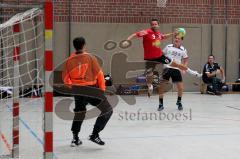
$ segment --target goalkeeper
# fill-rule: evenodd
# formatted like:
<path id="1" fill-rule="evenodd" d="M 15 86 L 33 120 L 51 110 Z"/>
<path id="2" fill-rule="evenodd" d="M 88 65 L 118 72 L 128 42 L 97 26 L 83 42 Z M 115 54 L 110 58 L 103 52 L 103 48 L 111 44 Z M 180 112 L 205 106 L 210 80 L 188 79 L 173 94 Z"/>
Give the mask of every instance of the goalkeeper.
<path id="1" fill-rule="evenodd" d="M 78 37 L 73 40 L 73 44 L 76 51 L 68 58 L 65 64 L 65 67 L 63 71 L 63 78 L 64 84 L 71 88 L 74 96 L 75 102 L 75 106 L 74 111 L 75 113 L 73 121 L 71 130 L 73 134 L 73 138 L 71 146 L 77 146 L 83 143 L 79 138 L 78 135 L 80 131 L 82 123 L 85 117 L 86 111 L 86 106 L 88 103 L 92 105 L 97 107 L 101 112 L 96 121 L 94 126 L 93 131 L 89 139 L 90 140 L 100 145 L 104 145 L 104 143 L 99 136 L 100 131 L 102 131 L 106 125 L 110 118 L 113 112 L 112 108 L 104 94 L 105 88 L 105 84 L 104 75 L 98 62 L 97 59 L 86 51 L 86 43 L 84 37 Z"/>

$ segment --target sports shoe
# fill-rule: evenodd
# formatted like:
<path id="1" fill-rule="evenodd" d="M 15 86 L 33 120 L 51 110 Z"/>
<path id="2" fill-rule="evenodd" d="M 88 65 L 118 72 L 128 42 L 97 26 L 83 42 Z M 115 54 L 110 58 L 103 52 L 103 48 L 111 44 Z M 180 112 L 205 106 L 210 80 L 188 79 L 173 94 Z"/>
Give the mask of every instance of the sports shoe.
<path id="1" fill-rule="evenodd" d="M 77 137 L 78 138 L 73 138 L 71 143 L 71 147 L 73 147 L 78 146 L 82 144 L 82 141 Z"/>
<path id="2" fill-rule="evenodd" d="M 207 94 L 215 95 L 215 92 L 207 90 Z"/>
<path id="3" fill-rule="evenodd" d="M 201 78 L 202 76 L 203 75 L 197 72 L 196 77 Z"/>
<path id="4" fill-rule="evenodd" d="M 183 110 L 183 107 L 181 102 L 177 102 L 176 105 L 178 106 L 178 110 L 181 111 Z"/>
<path id="5" fill-rule="evenodd" d="M 159 104 L 158 111 L 162 111 L 164 109 L 163 104 Z"/>
<path id="6" fill-rule="evenodd" d="M 96 134 L 93 134 L 88 137 L 90 137 L 89 140 L 99 145 L 105 145 L 105 142 L 102 141 L 98 134 L 94 135 Z"/>
<path id="7" fill-rule="evenodd" d="M 152 95 L 153 91 L 153 87 L 152 83 L 149 87 L 148 85 L 148 97 L 150 97 Z"/>
<path id="8" fill-rule="evenodd" d="M 185 71 L 189 73 L 189 74 L 199 78 L 203 77 L 202 76 L 202 74 L 201 74 L 196 71 L 194 71 L 190 69 L 189 69 Z"/>
<path id="9" fill-rule="evenodd" d="M 202 76 L 203 75 L 197 72 L 197 71 L 193 71 L 192 73 L 191 71 L 191 75 L 196 76 L 194 77 L 201 78 Z"/>

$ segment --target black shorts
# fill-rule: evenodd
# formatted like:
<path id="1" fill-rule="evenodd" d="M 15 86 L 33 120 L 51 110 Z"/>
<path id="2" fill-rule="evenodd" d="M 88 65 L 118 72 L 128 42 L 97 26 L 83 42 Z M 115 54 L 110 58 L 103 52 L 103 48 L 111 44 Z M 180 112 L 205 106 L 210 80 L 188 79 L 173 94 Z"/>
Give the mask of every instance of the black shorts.
<path id="1" fill-rule="evenodd" d="M 166 68 L 163 70 L 163 74 L 162 78 L 166 80 L 169 80 L 171 76 L 171 78 L 173 83 L 180 82 L 182 82 L 182 76 L 180 70 L 171 68 Z"/>
<path id="2" fill-rule="evenodd" d="M 164 55 L 161 56 L 161 57 L 153 59 L 144 59 L 147 61 L 146 64 L 146 69 L 154 68 L 153 69 L 157 66 L 156 65 L 160 63 L 165 64 L 169 64 L 173 61 L 172 60 Z"/>
<path id="3" fill-rule="evenodd" d="M 170 64 L 172 61 L 173 60 L 164 55 L 160 56 L 162 57 L 151 59 L 146 59 L 144 60 L 156 62 L 164 64 Z"/>

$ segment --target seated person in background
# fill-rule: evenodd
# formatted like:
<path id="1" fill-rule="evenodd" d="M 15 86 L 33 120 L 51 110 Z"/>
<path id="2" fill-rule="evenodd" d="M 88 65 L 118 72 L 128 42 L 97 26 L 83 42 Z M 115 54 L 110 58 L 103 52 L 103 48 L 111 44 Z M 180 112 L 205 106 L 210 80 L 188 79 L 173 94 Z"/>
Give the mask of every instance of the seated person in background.
<path id="1" fill-rule="evenodd" d="M 210 86 L 212 86 L 212 90 L 208 90 L 207 89 L 208 93 L 216 95 L 221 95 L 220 91 L 223 84 L 224 82 L 225 84 L 225 75 L 224 70 L 219 64 L 214 62 L 215 58 L 213 55 L 209 55 L 208 57 L 208 61 L 204 66 L 203 70 L 203 74 L 202 78 L 203 82 L 209 85 Z M 221 79 L 217 78 L 218 73 L 219 74 L 221 74 Z"/>

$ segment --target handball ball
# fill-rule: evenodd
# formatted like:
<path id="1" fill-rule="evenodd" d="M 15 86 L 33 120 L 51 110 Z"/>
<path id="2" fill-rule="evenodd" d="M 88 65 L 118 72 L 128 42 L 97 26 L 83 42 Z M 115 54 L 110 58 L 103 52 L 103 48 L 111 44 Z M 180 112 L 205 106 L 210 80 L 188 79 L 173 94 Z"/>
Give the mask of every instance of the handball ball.
<path id="1" fill-rule="evenodd" d="M 178 32 L 181 37 L 184 37 L 186 34 L 186 30 L 183 28 L 178 28 Z"/>

